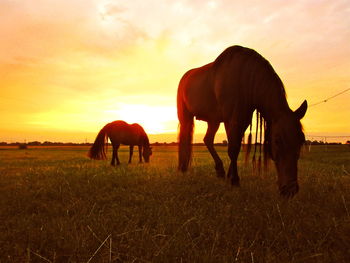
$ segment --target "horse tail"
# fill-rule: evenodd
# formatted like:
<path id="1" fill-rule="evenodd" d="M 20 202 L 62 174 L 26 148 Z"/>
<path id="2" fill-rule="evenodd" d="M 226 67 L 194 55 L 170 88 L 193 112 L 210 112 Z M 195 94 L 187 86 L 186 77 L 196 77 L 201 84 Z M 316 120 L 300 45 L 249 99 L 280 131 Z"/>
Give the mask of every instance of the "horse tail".
<path id="1" fill-rule="evenodd" d="M 249 133 L 246 146 L 245 162 L 247 164 L 251 150 L 252 136 L 252 123 L 251 121 L 250 126 Z"/>
<path id="2" fill-rule="evenodd" d="M 179 144 L 178 145 L 178 156 L 179 164 L 178 169 L 183 172 L 187 171 L 190 164 L 192 153 L 192 145 L 194 125 L 194 117 L 188 110 L 184 104 L 181 94 L 178 91 L 177 100 L 177 109 L 179 121 L 180 131 L 178 137 Z"/>
<path id="3" fill-rule="evenodd" d="M 263 146 L 264 154 L 264 167 L 266 172 L 268 169 L 268 163 L 270 157 L 271 159 L 269 148 L 270 150 L 269 131 L 268 124 L 265 120 L 264 123 L 264 148 Z"/>
<path id="4" fill-rule="evenodd" d="M 269 127 L 267 121 L 265 120 L 260 112 L 257 112 L 257 118 L 256 127 L 255 140 L 254 151 L 252 161 L 253 166 L 253 170 L 257 170 L 259 175 L 261 173 L 262 163 L 266 171 L 268 168 L 268 162 L 271 157 L 270 154 Z M 248 140 L 246 146 L 245 163 L 247 164 L 251 150 L 252 146 L 251 147 L 252 141 L 252 120 L 250 124 Z M 256 160 L 257 148 L 259 146 L 259 156 L 258 160 Z M 259 133 L 259 137 L 260 145 L 258 139 L 258 132 Z M 264 136 L 264 143 L 263 140 L 263 134 Z M 259 132 L 260 129 L 260 134 Z"/>
<path id="5" fill-rule="evenodd" d="M 108 136 L 107 132 L 108 124 L 102 128 L 98 134 L 95 140 L 88 153 L 88 157 L 89 157 L 96 160 L 106 159 L 106 150 L 108 143 Z M 106 148 L 105 146 L 106 144 Z"/>
<path id="6" fill-rule="evenodd" d="M 262 160 L 261 162 L 262 152 L 262 147 L 263 141 L 262 143 L 262 138 L 263 128 L 262 130 L 263 124 L 263 118 L 261 112 L 259 115 L 259 127 L 260 131 L 259 138 L 260 143 L 259 146 L 259 151 L 258 168 L 258 173 L 259 175 L 261 174 Z"/>
<path id="7" fill-rule="evenodd" d="M 253 166 L 253 170 L 256 170 L 256 153 L 257 149 L 258 137 L 259 121 L 259 113 L 260 112 L 256 111 L 256 126 L 255 141 L 253 157 L 252 162 Z"/>

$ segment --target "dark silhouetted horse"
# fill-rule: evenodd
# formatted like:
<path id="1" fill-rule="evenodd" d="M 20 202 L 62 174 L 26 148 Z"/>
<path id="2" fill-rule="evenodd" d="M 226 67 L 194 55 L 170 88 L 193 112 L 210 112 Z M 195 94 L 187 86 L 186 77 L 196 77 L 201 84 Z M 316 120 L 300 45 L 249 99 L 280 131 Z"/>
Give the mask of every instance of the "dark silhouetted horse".
<path id="1" fill-rule="evenodd" d="M 145 161 L 149 163 L 150 155 L 152 155 L 152 151 L 150 146 L 148 137 L 144 130 L 140 125 L 136 123 L 131 125 L 121 120 L 109 123 L 102 128 L 98 134 L 93 145 L 92 146 L 89 151 L 88 156 L 93 159 L 106 159 L 106 151 L 105 149 L 109 138 L 112 144 L 113 150 L 111 165 L 115 166 L 115 160 L 119 166 L 120 162 L 118 156 L 118 148 L 122 144 L 131 146 L 130 147 L 129 163 L 131 163 L 133 152 L 133 147 L 137 144 L 139 151 L 139 158 L 140 164 L 142 161 L 142 155 Z"/>
<path id="2" fill-rule="evenodd" d="M 251 123 L 252 115 L 255 110 L 260 114 L 260 121 L 264 120 L 264 132 L 265 136 L 264 147 L 264 156 L 273 158 L 277 169 L 280 194 L 286 197 L 291 197 L 297 193 L 299 188 L 297 177 L 297 164 L 301 147 L 305 139 L 300 121 L 306 113 L 307 107 L 306 101 L 294 112 L 289 108 L 286 98 L 284 86 L 281 80 L 274 70 L 270 63 L 254 50 L 238 46 L 232 46 L 223 51 L 215 61 L 201 67 L 190 70 L 182 78 L 179 84 L 177 96 L 177 108 L 180 125 L 179 140 L 179 169 L 183 172 L 187 170 L 190 163 L 194 122 L 194 118 L 208 122 L 208 127 L 204 141 L 215 162 L 215 166 L 218 176 L 224 176 L 225 172 L 222 162 L 213 146 L 214 137 L 221 122 L 224 122 L 226 132 L 228 140 L 228 154 L 231 161 L 227 176 L 230 177 L 233 185 L 239 185 L 239 178 L 237 170 L 237 158 L 240 150 L 242 138 L 246 129 Z"/>

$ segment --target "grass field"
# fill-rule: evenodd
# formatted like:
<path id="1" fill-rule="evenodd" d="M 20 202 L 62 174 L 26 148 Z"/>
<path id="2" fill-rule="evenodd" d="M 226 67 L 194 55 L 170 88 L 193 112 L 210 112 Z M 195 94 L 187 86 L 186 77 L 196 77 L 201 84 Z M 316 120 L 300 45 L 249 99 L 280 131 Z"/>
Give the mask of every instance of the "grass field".
<path id="1" fill-rule="evenodd" d="M 350 262 L 350 146 L 313 146 L 310 152 L 304 151 L 299 164 L 300 193 L 290 201 L 282 200 L 278 194 L 274 166 L 268 173 L 259 176 L 254 174 L 251 167 L 239 162 L 239 171 L 241 178 L 241 188 L 232 188 L 228 182 L 215 176 L 212 160 L 204 147 L 195 147 L 191 171 L 184 175 L 177 172 L 177 148 L 170 147 L 155 147 L 150 164 L 138 164 L 135 154 L 133 164 L 127 166 L 128 148 L 122 148 L 120 154 L 122 165 L 116 168 L 111 167 L 108 161 L 93 161 L 86 158 L 87 147 L 73 147 L 30 148 L 26 150 L 0 148 L 0 262 Z M 225 147 L 216 147 L 224 160 L 226 168 L 228 164 Z"/>

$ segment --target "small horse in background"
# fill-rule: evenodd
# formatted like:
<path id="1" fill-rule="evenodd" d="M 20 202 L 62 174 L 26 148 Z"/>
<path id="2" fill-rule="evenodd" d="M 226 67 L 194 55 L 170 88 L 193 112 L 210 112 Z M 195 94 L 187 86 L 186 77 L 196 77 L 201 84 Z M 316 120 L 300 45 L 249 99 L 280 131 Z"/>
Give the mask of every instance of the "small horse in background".
<path id="1" fill-rule="evenodd" d="M 215 168 L 218 176 L 224 176 L 225 172 L 222 161 L 213 146 L 214 138 L 221 122 L 224 122 L 226 132 L 228 140 L 228 154 L 231 161 L 227 175 L 231 180 L 232 185 L 239 185 L 239 178 L 237 170 L 237 158 L 240 151 L 242 137 L 247 127 L 251 125 L 252 115 L 255 109 L 259 114 L 260 122 L 264 121 L 264 132 L 265 136 L 264 149 L 265 156 L 269 157 L 274 160 L 277 169 L 279 190 L 282 196 L 291 197 L 297 193 L 299 188 L 297 177 L 297 164 L 301 147 L 305 139 L 300 121 L 306 113 L 307 107 L 307 101 L 303 102 L 297 110 L 293 111 L 289 108 L 283 83 L 269 62 L 254 50 L 238 46 L 233 46 L 228 48 L 219 55 L 214 62 L 188 71 L 180 81 L 177 94 L 177 111 L 180 124 L 179 141 L 179 170 L 185 172 L 189 167 L 191 156 L 194 121 L 194 118 L 208 122 L 208 127 L 204 141 L 215 162 Z"/>
<path id="2" fill-rule="evenodd" d="M 142 163 L 142 156 L 147 164 L 152 154 L 152 149 L 150 146 L 149 140 L 147 135 L 143 128 L 137 123 L 129 124 L 123 121 L 119 120 L 107 124 L 101 129 L 96 138 L 94 143 L 90 149 L 88 153 L 89 158 L 99 160 L 106 159 L 106 151 L 108 143 L 108 137 L 112 143 L 113 151 L 111 165 L 115 167 L 115 160 L 118 166 L 120 163 L 118 156 L 118 150 L 121 144 L 130 146 L 129 163 L 131 163 L 133 153 L 133 149 L 136 144 L 139 150 L 139 162 Z"/>

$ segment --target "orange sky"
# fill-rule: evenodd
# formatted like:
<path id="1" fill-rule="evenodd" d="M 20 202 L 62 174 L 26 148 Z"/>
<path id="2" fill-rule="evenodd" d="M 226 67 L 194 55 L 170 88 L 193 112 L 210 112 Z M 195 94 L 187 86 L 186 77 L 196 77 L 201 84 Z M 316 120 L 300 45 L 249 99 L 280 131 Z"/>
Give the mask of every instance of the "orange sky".
<path id="1" fill-rule="evenodd" d="M 138 0 L 134 1 L 80 0 L 71 1 L 65 0 L 0 0 L 0 119 L 0 141 L 71 141 L 76 142 L 93 141 L 98 131 L 108 122 L 120 119 L 130 122 L 139 122 L 149 134 L 173 134 L 151 136 L 151 141 L 176 141 L 177 122 L 176 109 L 176 92 L 179 79 L 188 69 L 200 66 L 214 60 L 226 47 L 237 44 L 255 49 L 270 61 L 284 83 L 291 108 L 296 109 L 306 98 L 310 105 L 350 87 L 350 2 L 346 0 L 323 1 L 319 0 L 292 1 L 258 0 L 237 1 L 227 0 L 210 1 Z M 350 91 L 326 103 L 311 107 L 302 121 L 307 135 L 350 135 Z M 196 122 L 196 134 L 205 133 L 205 123 Z M 218 140 L 225 138 L 219 135 Z"/>

